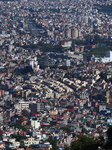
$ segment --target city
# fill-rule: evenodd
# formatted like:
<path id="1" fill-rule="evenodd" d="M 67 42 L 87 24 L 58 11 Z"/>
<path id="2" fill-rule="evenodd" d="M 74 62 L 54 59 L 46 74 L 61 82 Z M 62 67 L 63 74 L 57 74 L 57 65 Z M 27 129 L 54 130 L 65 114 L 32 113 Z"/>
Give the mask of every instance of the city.
<path id="1" fill-rule="evenodd" d="M 76 1 L 78 0 L 30 0 L 1 0 L 0 3 L 0 81 L 0 150 L 80 150 L 111 150 L 112 146 L 111 139 L 112 141 L 112 58 L 112 0 L 83 0 Z M 76 143 L 82 140 L 87 144 L 86 146 Z"/>

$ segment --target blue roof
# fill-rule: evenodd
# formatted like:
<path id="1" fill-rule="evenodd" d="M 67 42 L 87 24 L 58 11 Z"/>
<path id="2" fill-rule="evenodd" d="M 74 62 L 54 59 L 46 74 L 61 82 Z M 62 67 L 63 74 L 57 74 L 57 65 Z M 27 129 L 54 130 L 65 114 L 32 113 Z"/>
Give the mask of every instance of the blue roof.
<path id="1" fill-rule="evenodd" d="M 77 115 L 81 113 L 75 113 Z"/>
<path id="2" fill-rule="evenodd" d="M 51 144 L 49 144 L 36 144 L 39 145 L 44 145 L 42 146 L 46 145 L 44 146 L 49 145 Z"/>
<path id="3" fill-rule="evenodd" d="M 59 132 L 60 131 L 54 128 L 49 128 L 46 130 L 51 130 Z"/>
<path id="4" fill-rule="evenodd" d="M 57 43 L 57 41 L 55 40 L 50 40 L 50 42 Z"/>

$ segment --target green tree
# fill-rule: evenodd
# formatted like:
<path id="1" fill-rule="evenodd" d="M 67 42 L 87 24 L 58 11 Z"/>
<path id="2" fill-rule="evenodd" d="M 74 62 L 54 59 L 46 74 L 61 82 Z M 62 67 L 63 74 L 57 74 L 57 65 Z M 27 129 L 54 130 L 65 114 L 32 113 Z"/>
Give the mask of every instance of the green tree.
<path id="1" fill-rule="evenodd" d="M 18 134 L 16 135 L 17 134 L 13 134 L 12 133 L 11 138 L 15 138 L 17 142 L 18 140 L 20 142 L 22 140 L 27 139 L 26 136 Z"/>
<path id="2" fill-rule="evenodd" d="M 25 109 L 23 110 L 22 111 L 22 115 L 25 116 L 29 114 L 29 112 Z"/>
<path id="3" fill-rule="evenodd" d="M 105 140 L 103 136 L 101 136 L 103 135 L 99 136 L 96 140 L 97 147 L 102 147 L 100 148 L 105 149 Z"/>
<path id="4" fill-rule="evenodd" d="M 27 131 L 27 129 L 22 125 L 19 124 L 15 124 L 10 126 L 14 126 L 15 128 L 22 129 L 22 131 Z"/>
<path id="5" fill-rule="evenodd" d="M 112 126 L 109 126 L 108 130 L 107 131 L 107 135 L 108 139 L 106 145 L 106 149 L 111 150 L 112 150 Z"/>
<path id="6" fill-rule="evenodd" d="M 55 138 L 50 138 L 52 137 L 48 138 L 48 142 L 52 145 L 52 149 L 50 150 L 58 150 L 57 141 L 57 139 Z"/>
<path id="7" fill-rule="evenodd" d="M 82 133 L 86 133 L 87 132 L 86 128 L 83 127 L 82 129 Z"/>
<path id="8" fill-rule="evenodd" d="M 74 150 L 95 150 L 96 148 L 96 144 L 93 138 L 85 135 L 81 135 L 83 136 L 79 136 L 79 139 L 71 143 L 71 149 Z"/>
<path id="9" fill-rule="evenodd" d="M 112 141 L 112 126 L 109 126 L 108 130 L 107 131 L 108 140 Z"/>
<path id="10" fill-rule="evenodd" d="M 64 130 L 62 131 L 69 133 L 67 134 L 71 134 L 72 130 L 68 127 L 62 127 L 59 129 Z"/>
<path id="11" fill-rule="evenodd" d="M 2 141 L 3 136 L 4 135 L 0 134 L 0 141 Z"/>
<path id="12" fill-rule="evenodd" d="M 64 150 L 70 150 L 70 146 L 69 148 L 66 144 L 64 147 Z"/>

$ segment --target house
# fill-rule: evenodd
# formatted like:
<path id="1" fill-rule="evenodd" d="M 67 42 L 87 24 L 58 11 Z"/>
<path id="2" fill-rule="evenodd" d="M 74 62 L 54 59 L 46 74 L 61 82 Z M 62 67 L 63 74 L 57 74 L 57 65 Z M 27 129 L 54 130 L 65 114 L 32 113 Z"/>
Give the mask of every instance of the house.
<path id="1" fill-rule="evenodd" d="M 0 150 L 5 150 L 5 143 L 1 141 L 0 142 Z"/>
<path id="2" fill-rule="evenodd" d="M 25 140 L 22 140 L 20 144 L 22 146 L 28 147 L 33 144 L 39 144 L 39 141 L 32 137 L 29 138 Z"/>
<path id="3" fill-rule="evenodd" d="M 9 138 L 9 142 L 11 142 L 15 147 L 19 147 L 20 146 L 20 142 L 16 141 L 16 139 L 14 138 L 10 139 Z"/>

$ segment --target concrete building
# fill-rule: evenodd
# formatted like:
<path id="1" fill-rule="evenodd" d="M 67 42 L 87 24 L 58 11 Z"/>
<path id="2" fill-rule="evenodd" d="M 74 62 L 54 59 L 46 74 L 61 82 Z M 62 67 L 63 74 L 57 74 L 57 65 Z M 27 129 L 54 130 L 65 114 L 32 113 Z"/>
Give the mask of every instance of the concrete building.
<path id="1" fill-rule="evenodd" d="M 71 29 L 70 28 L 66 28 L 64 32 L 64 37 L 67 38 L 71 38 Z"/>
<path id="2" fill-rule="evenodd" d="M 33 144 L 39 144 L 39 141 L 32 137 L 28 138 L 27 140 L 23 140 L 21 141 L 21 145 L 24 146 L 28 147 Z"/>
<path id="3" fill-rule="evenodd" d="M 97 62 L 101 62 L 105 63 L 112 62 L 112 51 L 108 51 L 106 54 L 106 56 L 102 58 L 98 57 L 100 58 L 96 57 L 93 56 L 92 58 L 92 61 Z"/>
<path id="4" fill-rule="evenodd" d="M 66 60 L 66 66 L 69 67 L 70 67 L 71 63 L 70 64 L 70 60 Z"/>
<path id="5" fill-rule="evenodd" d="M 31 126 L 36 129 L 39 129 L 40 125 L 40 121 L 37 120 L 37 118 L 32 118 L 31 121 Z"/>
<path id="6" fill-rule="evenodd" d="M 45 106 L 44 107 L 44 103 L 33 103 L 31 104 L 30 105 L 31 113 L 35 113 L 39 111 L 43 111 Z"/>

